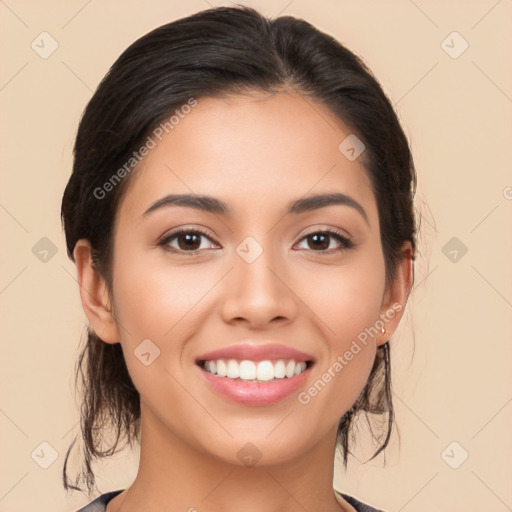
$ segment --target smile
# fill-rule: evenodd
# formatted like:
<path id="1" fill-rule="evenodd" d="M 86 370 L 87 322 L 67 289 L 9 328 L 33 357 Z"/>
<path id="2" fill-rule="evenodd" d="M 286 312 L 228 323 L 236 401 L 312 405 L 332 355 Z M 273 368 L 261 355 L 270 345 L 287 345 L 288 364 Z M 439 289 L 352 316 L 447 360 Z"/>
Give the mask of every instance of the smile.
<path id="1" fill-rule="evenodd" d="M 276 361 L 266 360 L 260 361 L 244 360 L 240 361 L 233 359 L 226 360 L 222 359 L 205 361 L 200 364 L 204 370 L 214 375 L 231 379 L 236 379 L 245 381 L 262 382 L 266 382 L 278 379 L 291 378 L 304 372 L 308 366 L 308 362 L 302 361 L 298 362 L 292 359 L 287 361 L 281 359 Z"/>
<path id="2" fill-rule="evenodd" d="M 317 363 L 314 356 L 289 345 L 274 341 L 267 340 L 267 342 L 245 339 L 238 343 L 226 346 L 197 356 L 195 360 L 196 366 L 208 388 L 223 399 L 245 405 L 256 406 L 262 406 L 274 404 L 290 396 L 303 386 L 311 374 L 311 369 Z"/>
<path id="3" fill-rule="evenodd" d="M 240 361 L 234 360 L 219 360 L 201 361 L 196 365 L 207 384 L 215 393 L 232 403 L 236 403 L 247 406 L 268 406 L 280 402 L 298 392 L 300 388 L 304 386 L 311 373 L 311 369 L 314 365 L 313 361 L 301 362 L 280 360 L 274 361 L 268 360 L 258 361 L 244 360 Z"/>

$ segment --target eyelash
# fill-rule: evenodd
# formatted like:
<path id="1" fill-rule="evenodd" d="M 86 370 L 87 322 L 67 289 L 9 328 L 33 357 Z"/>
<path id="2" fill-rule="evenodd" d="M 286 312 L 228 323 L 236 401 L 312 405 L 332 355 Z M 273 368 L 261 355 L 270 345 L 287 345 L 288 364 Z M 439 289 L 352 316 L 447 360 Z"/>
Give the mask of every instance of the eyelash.
<path id="1" fill-rule="evenodd" d="M 198 249 L 190 251 L 172 248 L 168 246 L 169 242 L 180 235 L 185 234 L 199 234 L 207 238 L 211 241 L 215 243 L 211 238 L 208 233 L 198 228 L 184 228 L 170 233 L 161 238 L 157 245 L 170 252 L 186 254 L 193 256 L 200 252 L 203 249 Z M 313 235 L 318 234 L 328 235 L 336 239 L 341 243 L 341 247 L 329 250 L 317 250 L 309 249 L 308 252 L 331 254 L 334 252 L 343 252 L 352 248 L 356 245 L 348 238 L 339 231 L 335 230 L 317 230 L 306 234 L 301 238 L 299 242 Z"/>

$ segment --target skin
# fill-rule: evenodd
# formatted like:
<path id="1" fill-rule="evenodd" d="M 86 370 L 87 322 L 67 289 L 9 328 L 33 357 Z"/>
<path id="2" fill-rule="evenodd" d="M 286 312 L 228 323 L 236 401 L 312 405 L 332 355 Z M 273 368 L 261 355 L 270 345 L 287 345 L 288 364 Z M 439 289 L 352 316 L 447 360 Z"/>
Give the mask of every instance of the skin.
<path id="1" fill-rule="evenodd" d="M 175 510 L 209 512 L 252 511 L 354 511 L 353 507 L 333 494 L 333 467 L 336 430 L 339 419 L 350 408 L 367 381 L 378 346 L 389 339 L 399 324 L 411 286 L 411 246 L 406 242 L 395 281 L 386 287 L 377 206 L 366 172 L 358 160 L 349 161 L 337 147 L 352 132 L 324 106 L 291 91 L 271 95 L 256 93 L 224 99 L 200 98 L 197 105 L 145 158 L 119 206 L 114 242 L 112 294 L 91 265 L 89 241 L 80 239 L 74 250 L 84 310 L 96 333 L 107 343 L 121 343 L 130 375 L 141 396 L 142 435 L 139 472 L 133 484 L 108 504 L 107 512 L 122 512 Z M 271 340 L 312 354 L 316 361 L 309 380 L 299 391 L 307 390 L 351 345 L 353 340 L 395 304 L 403 306 L 385 325 L 386 333 L 370 337 L 365 347 L 306 405 L 299 403 L 296 392 L 273 406 L 246 406 L 231 401 L 211 390 L 193 361 L 198 355 L 251 338 L 256 344 Z M 170 193 L 209 194 L 227 203 L 233 212 L 232 218 L 183 207 L 167 207 L 142 216 L 154 202 Z M 283 215 L 284 206 L 293 200 L 319 192 L 342 192 L 354 198 L 366 211 L 368 223 L 356 209 L 346 205 L 333 205 L 296 215 Z M 204 229 L 209 235 L 198 240 L 199 253 L 190 256 L 182 237 L 168 243 L 181 253 L 172 253 L 157 245 L 160 238 L 178 226 Z M 347 250 L 332 236 L 319 249 L 308 235 L 336 228 L 357 245 Z M 149 367 L 142 364 L 133 352 L 143 339 L 150 339 L 162 353 Z M 264 252 L 250 265 L 235 250 L 248 235 L 256 239 Z M 236 453 L 250 441 L 262 456 L 255 466 L 245 467 Z"/>

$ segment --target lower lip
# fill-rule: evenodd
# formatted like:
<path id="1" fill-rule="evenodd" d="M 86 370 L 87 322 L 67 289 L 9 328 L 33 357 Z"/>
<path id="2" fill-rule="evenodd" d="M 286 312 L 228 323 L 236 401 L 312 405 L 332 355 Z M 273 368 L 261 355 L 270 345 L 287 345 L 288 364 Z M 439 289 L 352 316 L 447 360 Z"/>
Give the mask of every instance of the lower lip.
<path id="1" fill-rule="evenodd" d="M 265 382 L 255 382 L 231 379 L 226 377 L 220 377 L 209 372 L 198 366 L 204 377 L 214 390 L 224 396 L 236 402 L 246 405 L 253 405 L 258 406 L 270 405 L 279 402 L 299 389 L 303 385 L 310 375 L 311 367 L 309 367 L 300 374 L 290 378 L 283 378 Z"/>

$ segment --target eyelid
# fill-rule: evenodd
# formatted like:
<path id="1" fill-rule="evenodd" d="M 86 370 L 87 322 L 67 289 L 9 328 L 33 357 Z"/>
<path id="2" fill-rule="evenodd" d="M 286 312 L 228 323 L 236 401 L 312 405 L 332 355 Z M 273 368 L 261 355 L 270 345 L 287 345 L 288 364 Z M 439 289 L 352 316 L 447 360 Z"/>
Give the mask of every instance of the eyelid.
<path id="1" fill-rule="evenodd" d="M 302 234 L 300 240 L 306 236 L 316 233 L 327 232 L 334 233 L 340 235 L 348 240 L 352 241 L 352 236 L 346 231 L 340 228 L 335 227 L 326 225 L 322 226 L 317 224 L 311 227 L 305 228 L 306 232 Z"/>
<path id="2" fill-rule="evenodd" d="M 176 225 L 165 232 L 160 238 L 161 239 L 180 232 L 183 231 L 197 231 L 209 237 L 213 237 L 211 230 L 201 225 L 196 225 L 187 223 L 187 224 Z"/>

